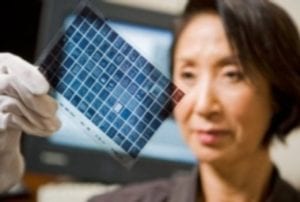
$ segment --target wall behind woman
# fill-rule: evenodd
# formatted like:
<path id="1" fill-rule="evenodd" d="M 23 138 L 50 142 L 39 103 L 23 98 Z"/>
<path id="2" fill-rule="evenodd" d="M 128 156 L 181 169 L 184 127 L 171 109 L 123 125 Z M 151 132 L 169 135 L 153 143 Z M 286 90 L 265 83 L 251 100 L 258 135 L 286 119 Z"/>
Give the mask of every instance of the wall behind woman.
<path id="1" fill-rule="evenodd" d="M 300 128 L 292 132 L 292 133 L 288 138 L 285 144 L 280 142 L 276 140 L 273 145 L 271 149 L 272 158 L 278 167 L 283 177 L 297 188 L 300 189 L 300 163 L 298 154 L 300 153 Z M 277 4 L 283 7 L 291 16 L 297 25 L 300 32 L 300 12 L 299 14 L 300 6 L 300 1 L 294 0 L 272 0 Z"/>

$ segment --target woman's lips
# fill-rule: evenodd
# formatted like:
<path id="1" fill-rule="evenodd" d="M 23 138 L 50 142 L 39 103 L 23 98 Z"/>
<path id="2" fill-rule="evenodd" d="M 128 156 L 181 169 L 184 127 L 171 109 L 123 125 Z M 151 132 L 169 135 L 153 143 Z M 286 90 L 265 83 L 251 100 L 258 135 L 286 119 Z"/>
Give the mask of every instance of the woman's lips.
<path id="1" fill-rule="evenodd" d="M 196 130 L 196 134 L 198 139 L 202 144 L 207 145 L 216 145 L 220 143 L 221 141 L 229 135 L 229 131 L 227 130 Z"/>

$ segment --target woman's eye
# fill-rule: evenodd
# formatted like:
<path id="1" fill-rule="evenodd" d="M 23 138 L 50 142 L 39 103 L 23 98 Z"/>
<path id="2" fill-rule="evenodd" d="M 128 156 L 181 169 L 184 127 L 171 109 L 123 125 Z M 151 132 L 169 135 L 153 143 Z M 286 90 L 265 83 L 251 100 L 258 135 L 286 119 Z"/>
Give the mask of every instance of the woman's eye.
<path id="1" fill-rule="evenodd" d="M 194 79 L 195 77 L 195 75 L 191 72 L 182 72 L 181 74 L 181 78 L 186 79 Z"/>
<path id="2" fill-rule="evenodd" d="M 196 81 L 196 77 L 195 73 L 188 71 L 184 71 L 180 73 L 180 78 L 185 85 L 190 86 L 194 85 L 195 81 Z"/>
<path id="3" fill-rule="evenodd" d="M 243 73 L 239 71 L 229 71 L 225 73 L 225 76 L 232 81 L 239 81 L 243 79 L 244 77 Z"/>

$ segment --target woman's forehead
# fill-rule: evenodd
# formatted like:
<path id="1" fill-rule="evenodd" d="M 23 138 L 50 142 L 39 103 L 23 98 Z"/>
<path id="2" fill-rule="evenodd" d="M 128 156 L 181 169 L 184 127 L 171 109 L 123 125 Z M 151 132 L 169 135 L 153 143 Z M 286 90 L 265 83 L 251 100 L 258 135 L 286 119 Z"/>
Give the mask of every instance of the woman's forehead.
<path id="1" fill-rule="evenodd" d="M 185 57 L 197 54 L 213 53 L 217 55 L 232 55 L 229 43 L 226 36 L 224 28 L 222 22 L 220 18 L 217 14 L 213 13 L 202 13 L 204 14 L 195 15 L 188 23 L 184 28 L 181 33 L 178 39 L 175 51 L 175 57 Z"/>

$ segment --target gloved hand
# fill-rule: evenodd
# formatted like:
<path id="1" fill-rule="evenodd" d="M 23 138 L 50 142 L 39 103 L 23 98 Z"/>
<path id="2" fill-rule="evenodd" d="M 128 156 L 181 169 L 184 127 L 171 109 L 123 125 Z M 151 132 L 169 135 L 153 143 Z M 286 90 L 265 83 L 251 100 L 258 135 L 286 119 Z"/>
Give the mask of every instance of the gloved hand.
<path id="1" fill-rule="evenodd" d="M 36 67 L 30 64 L 19 57 L 8 53 L 0 53 L 0 192 L 2 192 L 17 182 L 23 174 L 24 164 L 20 151 L 20 139 L 22 131 L 29 134 L 43 136 L 47 136 L 53 133 L 59 128 L 60 124 L 59 120 L 55 115 L 57 108 L 56 102 L 47 93 L 49 89 L 49 84 Z"/>

